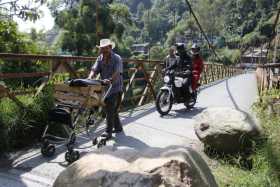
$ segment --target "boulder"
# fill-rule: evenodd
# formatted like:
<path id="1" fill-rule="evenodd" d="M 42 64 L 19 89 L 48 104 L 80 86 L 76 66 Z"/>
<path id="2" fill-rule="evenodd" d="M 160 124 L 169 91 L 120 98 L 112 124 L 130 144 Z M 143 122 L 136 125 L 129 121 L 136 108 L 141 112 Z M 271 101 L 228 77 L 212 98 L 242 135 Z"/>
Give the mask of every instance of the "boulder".
<path id="1" fill-rule="evenodd" d="M 126 149 L 111 151 L 100 151 L 96 153 L 91 153 L 72 164 L 58 176 L 53 186 L 56 187 L 133 187 L 184 187 L 192 186 L 190 187 L 216 187 L 217 185 L 213 176 L 208 166 L 199 154 L 191 148 L 181 147 L 177 147 L 175 148 L 162 149 L 158 148 L 150 148 L 137 152 Z"/>
<path id="2" fill-rule="evenodd" d="M 223 107 L 213 107 L 205 110 L 200 114 L 196 118 L 197 122 L 195 126 L 195 132 L 199 139 L 204 143 L 205 147 L 210 148 L 216 151 L 224 153 L 236 153 L 241 151 L 245 151 L 245 149 L 250 148 L 252 143 L 251 139 L 256 136 L 260 134 L 260 129 L 254 122 L 249 115 L 241 111 L 236 110 L 231 108 Z"/>

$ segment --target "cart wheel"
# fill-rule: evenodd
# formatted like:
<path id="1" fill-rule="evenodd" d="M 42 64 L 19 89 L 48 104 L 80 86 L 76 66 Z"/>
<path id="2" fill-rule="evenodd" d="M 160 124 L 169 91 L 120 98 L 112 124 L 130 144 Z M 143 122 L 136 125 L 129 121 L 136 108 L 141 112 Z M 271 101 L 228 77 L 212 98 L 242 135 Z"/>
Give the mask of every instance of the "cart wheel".
<path id="1" fill-rule="evenodd" d="M 80 155 L 78 151 L 70 151 L 72 152 L 67 151 L 65 154 L 65 159 L 68 163 L 72 163 L 79 159 Z"/>
<path id="2" fill-rule="evenodd" d="M 97 148 L 100 148 L 106 145 L 106 139 L 101 139 L 97 145 Z"/>
<path id="3" fill-rule="evenodd" d="M 92 116 L 89 120 L 88 118 L 87 125 L 88 127 L 94 125 L 95 123 L 95 121 L 93 117 Z"/>
<path id="4" fill-rule="evenodd" d="M 54 145 L 50 144 L 46 146 L 43 145 L 41 148 L 41 151 L 42 155 L 46 157 L 50 157 L 54 155 L 55 151 L 56 150 Z"/>
<path id="5" fill-rule="evenodd" d="M 95 137 L 92 141 L 93 146 L 97 145 L 98 143 L 97 137 L 96 139 Z"/>
<path id="6" fill-rule="evenodd" d="M 79 159 L 80 157 L 79 151 L 73 151 L 71 155 L 72 159 L 73 162 Z"/>
<path id="7" fill-rule="evenodd" d="M 65 160 L 69 163 L 71 163 L 71 157 L 70 152 L 67 151 L 65 154 Z"/>

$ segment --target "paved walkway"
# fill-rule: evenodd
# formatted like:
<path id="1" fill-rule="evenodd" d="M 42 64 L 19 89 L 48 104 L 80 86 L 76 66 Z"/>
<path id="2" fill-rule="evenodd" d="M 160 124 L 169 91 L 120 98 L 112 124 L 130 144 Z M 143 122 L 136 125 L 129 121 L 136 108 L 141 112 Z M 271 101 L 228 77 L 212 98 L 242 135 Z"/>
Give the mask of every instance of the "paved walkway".
<path id="1" fill-rule="evenodd" d="M 184 106 L 180 104 L 174 106 L 169 116 L 162 117 L 157 113 L 153 103 L 125 113 L 120 114 L 124 125 L 124 133 L 117 136 L 114 141 L 108 143 L 115 149 L 121 149 L 127 147 L 140 150 L 149 147 L 159 147 L 161 148 L 173 145 L 186 145 L 191 146 L 195 145 L 198 141 L 193 129 L 195 122 L 194 117 L 206 108 L 210 107 L 223 106 L 232 107 L 249 113 L 251 105 L 257 100 L 257 88 L 255 75 L 249 73 L 218 82 L 202 89 L 199 95 L 196 108 L 191 111 L 187 111 Z M 67 165 L 64 158 L 65 148 L 61 145 L 57 150 L 55 157 L 48 159 L 41 157 L 39 146 L 34 148 L 15 153 L 10 161 L 0 161 L 0 187 L 42 187 L 51 186 L 57 176 Z M 91 142 L 86 139 L 83 136 L 78 138 L 78 146 L 82 156 L 87 153 L 96 150 L 91 146 Z M 104 130 L 104 126 L 101 125 L 100 132 Z"/>

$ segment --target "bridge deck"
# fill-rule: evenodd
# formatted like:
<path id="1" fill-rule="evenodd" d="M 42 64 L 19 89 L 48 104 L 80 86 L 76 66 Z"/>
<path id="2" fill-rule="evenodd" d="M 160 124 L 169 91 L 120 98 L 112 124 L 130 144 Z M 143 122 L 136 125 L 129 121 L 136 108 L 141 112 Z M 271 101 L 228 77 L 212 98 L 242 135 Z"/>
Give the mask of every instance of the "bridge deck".
<path id="1" fill-rule="evenodd" d="M 149 147 L 164 147 L 174 145 L 194 146 L 198 141 L 193 129 L 195 122 L 195 116 L 208 107 L 223 106 L 232 107 L 246 112 L 250 112 L 250 107 L 257 98 L 257 88 L 255 75 L 252 73 L 241 75 L 225 80 L 221 81 L 202 89 L 199 95 L 197 104 L 195 109 L 191 111 L 187 111 L 183 105 L 175 105 L 169 116 L 161 117 L 157 113 L 153 104 L 146 105 L 128 112 L 122 113 L 121 116 L 124 127 L 124 133 L 117 136 L 114 141 L 109 142 L 109 147 L 115 149 L 120 149 L 127 147 L 140 150 Z M 25 186 L 36 187 L 50 186 L 56 177 L 66 166 L 64 159 L 65 147 L 58 147 L 56 157 L 48 159 L 43 158 L 38 147 L 15 153 L 10 161 L 4 160 L 0 161 L 0 187 L 21 187 Z M 82 137 L 79 137 L 79 150 L 83 155 L 94 150 L 90 142 Z M 104 126 L 99 129 L 100 132 L 104 130 Z"/>

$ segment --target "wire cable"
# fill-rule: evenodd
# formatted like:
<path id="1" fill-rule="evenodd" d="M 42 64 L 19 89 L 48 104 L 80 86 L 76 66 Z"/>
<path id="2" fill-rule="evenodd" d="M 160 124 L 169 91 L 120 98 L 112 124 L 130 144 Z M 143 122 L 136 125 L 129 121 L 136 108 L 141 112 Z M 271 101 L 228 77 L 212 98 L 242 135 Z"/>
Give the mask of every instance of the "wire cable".
<path id="1" fill-rule="evenodd" d="M 207 42 L 209 47 L 212 51 L 215 56 L 218 60 L 218 61 L 222 62 L 221 58 L 218 56 L 214 48 L 211 44 L 201 25 L 198 20 L 193 10 L 191 5 L 188 0 L 185 0 L 189 8 L 190 12 L 193 16 L 200 30 Z"/>

